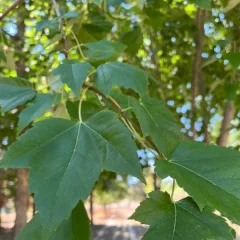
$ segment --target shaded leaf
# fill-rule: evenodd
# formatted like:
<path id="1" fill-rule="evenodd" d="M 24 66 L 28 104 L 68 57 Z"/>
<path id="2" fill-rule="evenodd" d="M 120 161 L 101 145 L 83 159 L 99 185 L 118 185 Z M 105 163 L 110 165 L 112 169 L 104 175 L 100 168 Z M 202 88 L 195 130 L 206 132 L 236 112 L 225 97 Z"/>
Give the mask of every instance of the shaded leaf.
<path id="1" fill-rule="evenodd" d="M 81 115 L 83 120 L 86 120 L 95 114 L 101 109 L 99 105 L 93 102 L 89 101 L 84 101 L 82 102 L 81 111 Z M 79 120 L 78 107 L 79 109 L 79 101 L 67 101 L 66 105 L 68 113 L 70 116 L 72 120 Z"/>
<path id="2" fill-rule="evenodd" d="M 52 117 L 55 118 L 70 119 L 70 117 L 68 113 L 67 108 L 65 103 L 62 103 L 58 104 L 54 113 Z"/>
<path id="3" fill-rule="evenodd" d="M 71 18 L 75 18 L 80 17 L 80 14 L 76 11 L 72 11 L 70 12 L 64 13 L 60 18 L 66 19 Z"/>
<path id="4" fill-rule="evenodd" d="M 3 51 L 0 51 L 0 60 L 1 60 L 6 63 L 7 61 L 7 59 Z"/>
<path id="5" fill-rule="evenodd" d="M 130 98 L 130 105 L 135 113 L 139 121 L 142 130 L 144 135 L 152 138 L 154 143 L 160 152 L 164 154 L 168 158 L 170 157 L 172 152 L 178 143 L 182 141 L 182 137 L 179 126 L 177 124 L 173 115 L 169 109 L 165 105 L 161 100 L 148 97 L 143 97 L 140 102 L 134 98 Z"/>
<path id="6" fill-rule="evenodd" d="M 62 82 L 66 84 L 71 88 L 77 98 L 80 94 L 80 91 L 82 87 L 83 82 L 85 81 L 89 73 L 92 69 L 92 66 L 88 63 L 86 62 L 80 63 L 69 60 L 64 63 L 60 65 L 54 70 L 53 71 L 53 75 L 59 75 Z"/>
<path id="7" fill-rule="evenodd" d="M 210 9 L 211 7 L 211 0 L 195 0 L 195 4 L 199 7 L 205 9 Z"/>
<path id="8" fill-rule="evenodd" d="M 79 33 L 81 37 L 83 43 L 85 43 L 97 41 L 106 38 L 106 34 L 110 32 L 113 26 L 112 22 L 100 21 L 99 22 L 95 22 L 91 23 L 82 24 L 81 29 L 80 27 Z"/>
<path id="9" fill-rule="evenodd" d="M 159 161 L 156 165 L 156 171 L 160 177 L 164 178 L 170 176 L 176 179 L 179 185 L 185 189 L 193 198 L 197 202 L 201 209 L 208 205 L 215 209 L 216 209 L 235 223 L 240 223 L 240 213 L 238 210 L 240 207 L 240 190 L 239 186 L 240 182 L 240 167 L 239 163 L 240 155 L 239 151 L 211 145 L 207 146 L 203 143 L 199 142 L 181 142 L 176 148 L 173 153 L 170 161 Z"/>
<path id="10" fill-rule="evenodd" d="M 85 43 L 84 46 L 85 46 L 89 49 L 84 52 L 84 53 L 89 60 L 92 61 L 100 61 L 115 60 L 123 53 L 126 48 L 126 46 L 119 42 L 112 42 L 104 40 L 101 40 L 101 41 L 90 43 Z"/>
<path id="11" fill-rule="evenodd" d="M 82 201 L 79 201 L 78 205 L 76 207 L 72 212 L 72 213 L 68 219 L 63 221 L 61 224 L 54 233 L 50 236 L 49 240 L 90 240 L 91 236 L 91 232 L 90 223 L 86 210 Z M 29 239 L 36 240 L 45 240 L 42 236 L 42 227 L 41 222 L 40 215 L 38 212 L 33 218 L 23 229 L 20 233 L 15 239 L 16 240 L 25 240 Z"/>
<path id="12" fill-rule="evenodd" d="M 129 131 L 120 121 L 116 119 L 116 115 L 110 111 L 102 111 L 92 117 L 85 122 L 81 123 L 77 123 L 63 119 L 49 119 L 35 123 L 34 127 L 18 138 L 18 141 L 11 146 L 1 162 L 0 167 L 19 168 L 30 168 L 30 172 L 29 177 L 30 181 L 29 190 L 34 193 L 37 209 L 40 213 L 44 236 L 44 240 L 48 238 L 57 227 L 59 226 L 63 219 L 67 218 L 80 199 L 86 199 L 90 193 L 95 183 L 103 169 L 115 172 L 130 174 L 138 178 L 144 182 L 138 157 L 136 153 L 137 149 Z"/>
<path id="13" fill-rule="evenodd" d="M 120 5 L 126 1 L 124 0 L 108 0 L 107 2 L 107 6 L 116 6 Z"/>
<path id="14" fill-rule="evenodd" d="M 92 2 L 99 6 L 102 4 L 103 0 L 92 0 Z"/>
<path id="15" fill-rule="evenodd" d="M 73 232 L 74 240 L 90 240 L 91 238 L 91 226 L 88 215 L 83 202 L 81 200 L 73 211 L 72 216 L 72 228 Z"/>
<path id="16" fill-rule="evenodd" d="M 111 90 L 110 95 L 119 105 L 122 109 L 126 109 L 130 107 L 129 104 L 129 100 L 128 96 L 123 94 L 120 90 L 120 89 L 116 87 Z M 113 106 L 109 104 L 109 107 L 111 107 Z"/>
<path id="17" fill-rule="evenodd" d="M 28 104 L 26 108 L 20 113 L 19 118 L 18 126 L 19 130 L 20 131 L 33 121 L 38 117 L 42 115 L 45 111 L 51 107 L 55 100 L 57 96 L 52 94 L 38 94 L 36 98 Z"/>
<path id="18" fill-rule="evenodd" d="M 24 79 L 17 77 L 10 77 L 8 78 L 0 78 L 0 104 L 2 107 L 2 112 L 5 112 L 14 108 L 22 104 L 23 104 L 32 99 L 36 96 L 36 91 L 31 87 L 31 83 L 28 81 Z"/>
<path id="19" fill-rule="evenodd" d="M 109 96 L 110 91 L 114 85 L 122 86 L 128 88 L 130 88 L 137 92 L 141 95 L 145 95 L 147 92 L 148 87 L 148 83 L 147 74 L 142 70 L 134 66 L 128 64 L 117 62 L 108 62 L 108 63 L 101 65 L 98 67 L 94 76 L 94 79 L 98 88 L 106 95 Z"/>
<path id="20" fill-rule="evenodd" d="M 45 28 L 49 27 L 52 23 L 52 21 L 48 20 L 43 20 L 41 21 L 36 23 L 36 32 L 40 32 L 41 31 Z"/>
<path id="21" fill-rule="evenodd" d="M 225 54 L 224 57 L 229 60 L 229 62 L 232 66 L 234 69 L 238 69 L 238 68 L 240 65 L 240 52 L 235 52 L 237 53 L 232 52 L 231 53 Z"/>
<path id="22" fill-rule="evenodd" d="M 137 54 L 140 47 L 142 46 L 143 42 L 143 35 L 140 27 L 139 26 L 135 26 L 134 29 L 125 33 L 121 36 L 120 40 L 123 44 L 127 46 L 126 52 L 133 56 Z"/>
<path id="23" fill-rule="evenodd" d="M 161 240 L 181 240 L 204 239 L 233 240 L 230 227 L 227 224 L 224 219 L 212 213 L 209 209 L 205 209 L 201 212 L 195 202 L 189 197 L 175 203 L 172 202 L 168 193 L 164 193 L 159 191 L 149 193 L 149 198 L 143 201 L 131 218 L 145 224 L 150 225 L 150 227 L 146 234 L 144 235 L 143 240 L 159 240 L 159 236 L 161 236 Z"/>

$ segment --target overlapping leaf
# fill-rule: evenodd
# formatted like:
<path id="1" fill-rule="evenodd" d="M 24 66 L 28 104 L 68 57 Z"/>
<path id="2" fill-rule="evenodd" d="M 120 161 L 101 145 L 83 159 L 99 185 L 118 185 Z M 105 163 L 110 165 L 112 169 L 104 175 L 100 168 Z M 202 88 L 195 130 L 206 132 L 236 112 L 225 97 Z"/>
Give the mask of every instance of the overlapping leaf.
<path id="1" fill-rule="evenodd" d="M 2 112 L 5 112 L 14 108 L 22 104 L 23 104 L 32 99 L 36 96 L 36 91 L 31 87 L 31 83 L 28 81 L 24 79 L 17 77 L 10 77 L 8 78 L 0 78 L 0 106 L 2 106 Z"/>
<path id="2" fill-rule="evenodd" d="M 230 227 L 227 224 L 224 219 L 214 214 L 207 208 L 201 212 L 195 202 L 189 197 L 175 203 L 170 200 L 170 196 L 166 193 L 157 191 L 149 194 L 149 198 L 143 201 L 131 218 L 136 220 L 144 224 L 150 225 L 148 232 L 144 235 L 143 240 L 186 240 L 201 239 L 232 240 L 233 238 Z"/>
<path id="3" fill-rule="evenodd" d="M 105 40 L 101 40 L 101 41 L 90 43 L 85 43 L 84 46 L 88 48 L 87 49 L 84 53 L 87 58 L 91 61 L 95 61 L 99 62 L 100 61 L 115 60 L 123 53 L 126 48 L 126 46 L 119 42 L 112 42 Z"/>
<path id="4" fill-rule="evenodd" d="M 147 74 L 142 70 L 134 66 L 132 66 L 128 64 L 117 62 L 108 62 L 108 63 L 101 65 L 98 67 L 94 76 L 94 79 L 98 88 L 106 95 L 109 96 L 110 91 L 114 85 L 122 86 L 126 88 L 130 88 L 137 92 L 141 95 L 146 95 L 148 87 L 148 83 Z"/>
<path id="5" fill-rule="evenodd" d="M 20 114 L 19 117 L 18 127 L 20 131 L 23 129 L 30 123 L 38 117 L 42 115 L 45 111 L 51 107 L 55 100 L 57 96 L 58 95 L 48 94 L 38 94 L 36 98 L 31 102 L 28 105 Z"/>
<path id="6" fill-rule="evenodd" d="M 176 148 L 173 153 L 170 161 L 159 161 L 156 166 L 156 171 L 160 177 L 164 178 L 170 176 L 177 179 L 178 184 L 188 192 L 198 204 L 202 208 L 207 205 L 211 206 L 219 211 L 224 215 L 234 222 L 239 224 L 240 222 L 240 174 L 240 152 L 238 151 L 216 146 L 207 146 L 199 142 L 181 142 Z"/>
<path id="7" fill-rule="evenodd" d="M 123 33 L 120 39 L 120 40 L 123 44 L 127 46 L 126 52 L 131 55 L 134 56 L 138 53 L 139 48 L 142 46 L 143 42 L 143 34 L 140 27 L 138 26 L 137 25 L 134 29 L 127 32 Z"/>
<path id="8" fill-rule="evenodd" d="M 80 90 L 84 81 L 85 81 L 89 73 L 92 69 L 92 67 L 89 63 L 85 62 L 81 63 L 69 60 L 70 61 L 65 61 L 64 63 L 60 65 L 53 71 L 53 75 L 60 75 L 60 77 L 61 81 L 69 86 L 77 97 L 79 96 L 80 92 Z"/>
<path id="9" fill-rule="evenodd" d="M 103 169 L 123 173 L 130 174 L 144 181 L 136 152 L 137 148 L 131 137 L 130 133 L 111 111 L 102 111 L 92 117 L 85 122 L 81 123 L 76 123 L 68 120 L 60 119 L 52 119 L 41 121 L 35 124 L 33 129 L 31 129 L 19 138 L 17 142 L 13 144 L 0 164 L 0 167 L 30 168 L 30 191 L 35 193 L 35 200 L 37 209 L 40 213 L 41 221 L 43 226 L 44 240 L 47 240 L 54 230 L 59 226 L 63 219 L 67 218 L 80 199 L 86 199 L 90 193 L 95 182 Z"/>
<path id="10" fill-rule="evenodd" d="M 150 136 L 158 149 L 162 153 L 168 158 L 170 157 L 173 150 L 176 146 L 182 139 L 179 126 L 178 126 L 172 113 L 164 104 L 161 100 L 148 97 L 143 97 L 140 102 L 134 98 L 129 98 L 129 104 L 133 109 L 138 119 L 141 126 L 142 131 L 145 136 Z"/>
<path id="11" fill-rule="evenodd" d="M 51 235 L 49 239 L 52 240 L 90 240 L 91 236 L 90 222 L 87 214 L 86 210 L 82 201 L 79 201 L 78 205 L 76 207 L 72 212 L 72 213 L 68 219 L 63 221 L 56 231 Z M 42 226 L 40 216 L 38 212 L 34 217 L 24 228 L 20 233 L 15 239 L 16 240 L 45 240 L 42 236 Z"/>

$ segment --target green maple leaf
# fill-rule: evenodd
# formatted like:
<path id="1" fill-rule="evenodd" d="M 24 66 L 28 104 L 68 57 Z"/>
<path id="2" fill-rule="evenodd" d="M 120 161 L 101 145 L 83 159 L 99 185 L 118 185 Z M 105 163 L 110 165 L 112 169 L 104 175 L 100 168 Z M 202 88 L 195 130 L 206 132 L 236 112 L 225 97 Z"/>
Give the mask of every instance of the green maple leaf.
<path id="1" fill-rule="evenodd" d="M 146 136 L 150 136 L 158 149 L 162 153 L 168 158 L 170 157 L 173 150 L 178 143 L 182 141 L 182 137 L 179 126 L 177 124 L 173 115 L 169 109 L 165 105 L 161 100 L 148 97 L 143 97 L 140 102 L 134 98 L 129 98 L 129 106 L 131 106 L 137 117 L 144 135 Z"/>
<path id="2" fill-rule="evenodd" d="M 38 94 L 36 98 L 32 101 L 28 103 L 27 107 L 20 113 L 19 118 L 18 127 L 20 132 L 23 129 L 30 123 L 38 117 L 42 115 L 46 110 L 50 108 L 56 99 L 58 95 L 50 94 Z"/>
<path id="3" fill-rule="evenodd" d="M 80 63 L 76 61 L 71 60 L 67 60 L 62 64 L 60 64 L 57 68 L 53 70 L 53 74 L 54 76 L 59 75 L 62 82 L 68 85 L 74 93 L 77 98 L 80 95 L 80 91 L 82 87 L 83 82 L 85 81 L 89 73 L 92 69 L 92 67 L 90 64 L 86 62 Z"/>
<path id="4" fill-rule="evenodd" d="M 204 143 L 196 142 L 182 142 L 177 146 L 172 155 L 170 161 L 159 161 L 156 165 L 156 171 L 160 177 L 164 178 L 170 176 L 176 179 L 179 185 L 185 189 L 193 198 L 198 204 L 201 209 L 205 206 L 208 205 L 215 209 L 216 209 L 235 223 L 240 223 L 240 190 L 239 186 L 240 182 L 240 165 L 239 163 L 240 155 L 239 151 L 211 145 L 207 147 Z"/>
<path id="5" fill-rule="evenodd" d="M 132 66 L 128 64 L 117 62 L 108 62 L 108 63 L 101 65 L 98 67 L 94 76 L 94 79 L 98 88 L 106 95 L 109 96 L 110 91 L 114 85 L 122 86 L 126 88 L 130 88 L 137 92 L 141 95 L 146 95 L 148 87 L 148 83 L 147 74 L 142 70 L 134 66 Z"/>
<path id="6" fill-rule="evenodd" d="M 36 92 L 32 87 L 31 83 L 28 81 L 24 79 L 17 77 L 10 77 L 8 78 L 0 78 L 0 104 L 2 107 L 2 112 L 5 112 L 14 108 L 22 104 L 23 104 L 32 99 L 36 96 Z"/>
<path id="7" fill-rule="evenodd" d="M 18 141 L 11 146 L 0 164 L 0 167 L 30 168 L 29 178 L 30 182 L 29 190 L 35 194 L 35 200 L 37 209 L 40 213 L 44 236 L 44 240 L 47 240 L 51 234 L 59 225 L 63 219 L 67 218 L 80 199 L 86 199 L 89 195 L 95 183 L 103 169 L 115 172 L 130 174 L 138 178 L 144 182 L 138 157 L 136 153 L 137 149 L 129 131 L 120 121 L 116 119 L 116 115 L 110 111 L 103 111 L 98 113 L 83 123 L 76 123 L 69 120 L 61 119 L 48 119 L 34 124 L 34 128 L 29 130 L 23 135 L 19 137 Z"/>
<path id="8" fill-rule="evenodd" d="M 50 237 L 49 239 L 52 240 L 90 240 L 91 236 L 91 229 L 90 222 L 88 217 L 87 212 L 82 201 L 79 201 L 78 205 L 76 207 L 72 212 L 72 213 L 68 219 L 64 220 L 61 224 L 57 229 Z M 44 240 L 43 236 L 42 235 L 42 226 L 41 222 L 40 215 L 38 212 L 33 218 L 23 229 L 15 239 L 16 240 L 25 240 L 29 239 L 34 240 Z"/>
<path id="9" fill-rule="evenodd" d="M 123 44 L 119 42 L 112 42 L 105 40 L 101 40 L 101 41 L 90 43 L 86 43 L 83 45 L 89 49 L 84 52 L 84 53 L 87 58 L 91 61 L 104 61 L 116 59 L 123 53 L 126 48 L 127 47 Z"/>
<path id="10" fill-rule="evenodd" d="M 171 201 L 169 194 L 165 192 L 156 191 L 149 194 L 149 198 L 143 201 L 130 218 L 138 221 L 144 224 L 150 225 L 150 227 L 146 234 L 144 235 L 143 240 L 186 240 L 201 239 L 205 240 L 209 239 L 226 240 L 232 240 L 231 228 L 227 224 L 224 219 L 212 213 L 208 207 L 201 212 L 195 202 L 189 197 L 175 203 Z"/>

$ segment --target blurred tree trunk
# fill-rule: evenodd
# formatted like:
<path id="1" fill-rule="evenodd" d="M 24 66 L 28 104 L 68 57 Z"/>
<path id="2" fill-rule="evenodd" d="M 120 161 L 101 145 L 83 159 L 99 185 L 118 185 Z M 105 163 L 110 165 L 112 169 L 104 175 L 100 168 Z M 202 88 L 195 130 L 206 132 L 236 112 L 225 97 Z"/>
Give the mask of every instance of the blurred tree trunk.
<path id="1" fill-rule="evenodd" d="M 221 146 L 226 146 L 228 145 L 229 133 L 231 125 L 231 121 L 233 120 L 235 114 L 235 110 L 234 103 L 233 101 L 229 101 L 229 102 L 225 104 L 225 108 L 224 111 L 222 124 L 221 128 L 220 135 L 217 141 L 217 144 Z"/>
<path id="2" fill-rule="evenodd" d="M 206 15 L 205 11 L 199 8 L 197 12 L 196 22 L 197 28 L 197 33 L 195 38 L 196 46 L 196 50 L 193 62 L 193 76 L 191 84 L 191 91 L 192 89 L 191 96 L 191 123 L 192 139 L 194 140 L 197 136 L 196 127 L 195 129 L 196 113 L 196 99 L 198 92 L 198 85 L 200 84 L 200 80 L 202 76 L 201 68 L 202 60 L 202 55 L 204 44 L 204 35 L 205 37 L 204 30 L 204 24 Z"/>
<path id="3" fill-rule="evenodd" d="M 27 214 L 29 197 L 28 190 L 28 170 L 26 169 L 18 169 L 16 175 L 17 173 L 17 178 L 18 180 L 16 193 L 15 200 L 16 216 L 14 230 L 14 235 L 16 236 L 21 230 L 27 222 Z M 23 78 L 26 73 L 25 71 L 24 58 L 24 54 L 23 50 L 24 46 L 24 41 L 25 29 L 24 16 L 26 13 L 24 5 L 23 7 L 19 8 L 17 12 L 18 16 L 17 17 L 17 27 L 18 31 L 16 35 L 15 37 L 14 35 L 15 46 L 15 50 L 18 56 L 18 60 L 16 62 L 16 67 L 17 75 Z"/>
<path id="4" fill-rule="evenodd" d="M 93 197 L 94 199 L 93 194 L 93 190 L 90 195 L 90 217 L 91 225 L 95 224 L 94 223 L 94 216 L 93 218 L 94 214 L 94 201 Z"/>
<path id="5" fill-rule="evenodd" d="M 4 171 L 3 169 L 0 169 L 0 229 L 1 227 L 1 210 L 4 205 L 5 201 L 4 193 L 2 191 L 3 187 Z M 0 158 L 1 160 L 1 155 Z"/>
<path id="6" fill-rule="evenodd" d="M 27 221 L 27 208 L 29 199 L 28 188 L 28 170 L 26 169 L 18 169 L 17 172 L 17 177 L 18 181 L 16 195 L 15 199 L 16 217 L 14 229 L 14 235 L 15 235 L 20 232 L 22 228 L 23 228 Z"/>

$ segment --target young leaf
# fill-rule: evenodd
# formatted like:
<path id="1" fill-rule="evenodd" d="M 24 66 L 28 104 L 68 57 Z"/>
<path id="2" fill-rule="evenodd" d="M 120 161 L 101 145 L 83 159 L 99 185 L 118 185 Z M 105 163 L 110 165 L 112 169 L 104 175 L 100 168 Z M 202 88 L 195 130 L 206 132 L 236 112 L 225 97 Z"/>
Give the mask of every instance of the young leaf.
<path id="1" fill-rule="evenodd" d="M 48 94 L 38 94 L 36 98 L 28 104 L 26 108 L 20 113 L 19 118 L 18 127 L 20 132 L 23 129 L 30 123 L 38 117 L 42 115 L 45 111 L 51 107 L 55 100 L 57 96 L 58 95 Z"/>
<path id="2" fill-rule="evenodd" d="M 35 193 L 35 200 L 37 209 L 40 213 L 42 225 L 43 225 L 44 239 L 47 239 L 59 225 L 63 219 L 67 217 L 80 199 L 86 199 L 91 191 L 102 170 L 103 169 L 115 172 L 130 174 L 138 178 L 144 182 L 138 157 L 136 153 L 137 149 L 129 131 L 124 126 L 120 121 L 116 119 L 116 115 L 110 111 L 103 111 L 98 113 L 83 123 L 77 123 L 63 119 L 50 119 L 38 122 L 34 124 L 34 128 L 19 137 L 18 141 L 11 146 L 0 163 L 0 167 L 26 168 L 30 168 L 30 191 Z"/>
<path id="3" fill-rule="evenodd" d="M 88 48 L 88 50 L 84 51 L 85 56 L 91 61 L 93 62 L 98 61 L 96 62 L 100 61 L 115 60 L 123 53 L 126 48 L 126 46 L 119 42 L 112 42 L 105 40 L 101 40 L 101 41 L 90 43 L 85 43 L 84 46 Z"/>
<path id="4" fill-rule="evenodd" d="M 233 240 L 230 227 L 227 224 L 224 219 L 212 213 L 209 209 L 205 209 L 201 212 L 195 202 L 189 197 L 175 203 L 171 201 L 169 194 L 165 192 L 156 191 L 149 194 L 149 198 L 142 202 L 131 218 L 145 224 L 150 225 L 148 232 L 144 235 L 143 240 L 159 240 L 161 235 L 161 240 L 183 240 L 204 239 Z"/>
<path id="5" fill-rule="evenodd" d="M 170 110 L 166 107 L 164 103 L 160 100 L 148 97 L 143 97 L 140 102 L 134 98 L 129 98 L 129 104 L 133 109 L 138 119 L 144 135 L 146 136 L 150 136 L 158 149 L 162 153 L 168 158 L 170 157 L 173 150 L 178 143 L 182 141 L 182 137 L 180 131 L 180 129 L 176 122 L 174 117 Z"/>
<path id="6" fill-rule="evenodd" d="M 72 213 L 68 219 L 63 221 L 59 227 L 56 230 L 50 237 L 49 240 L 90 240 L 91 236 L 91 230 L 90 223 L 86 210 L 82 201 L 79 201 L 78 205 L 76 207 L 72 212 Z M 42 235 L 42 227 L 41 222 L 40 215 L 38 212 L 33 218 L 24 228 L 20 233 L 15 239 L 16 240 L 25 240 L 29 239 L 36 240 L 45 240 Z"/>
<path id="7" fill-rule="evenodd" d="M 88 63 L 86 62 L 80 63 L 69 60 L 64 63 L 60 65 L 54 70 L 53 71 L 53 75 L 60 75 L 61 81 L 66 84 L 71 88 L 77 98 L 80 94 L 80 91 L 82 87 L 83 82 L 85 81 L 87 77 L 89 72 L 92 70 L 92 66 Z"/>
<path id="8" fill-rule="evenodd" d="M 31 87 L 31 83 L 28 81 L 24 79 L 17 77 L 10 77 L 8 78 L 0 78 L 0 106 L 2 106 L 2 112 L 5 112 L 14 108 L 22 104 L 23 104 L 32 99 L 36 96 L 36 91 Z"/>
<path id="9" fill-rule="evenodd" d="M 134 66 L 132 66 L 128 64 L 117 62 L 108 62 L 108 63 L 101 65 L 98 67 L 94 76 L 94 79 L 98 88 L 106 95 L 109 96 L 110 91 L 114 85 L 122 86 L 128 88 L 130 88 L 137 92 L 141 95 L 146 95 L 148 87 L 148 83 L 147 74 L 142 70 Z"/>
<path id="10" fill-rule="evenodd" d="M 208 205 L 219 211 L 235 223 L 240 223 L 240 188 L 238 187 L 240 183 L 240 167 L 239 162 L 240 156 L 240 152 L 238 151 L 212 145 L 208 146 L 200 142 L 181 142 L 176 148 L 173 153 L 170 161 L 159 161 L 156 166 L 156 171 L 160 177 L 164 178 L 170 176 L 177 179 L 179 185 L 185 189 L 193 198 L 198 204 L 202 208 L 207 205 Z"/>

